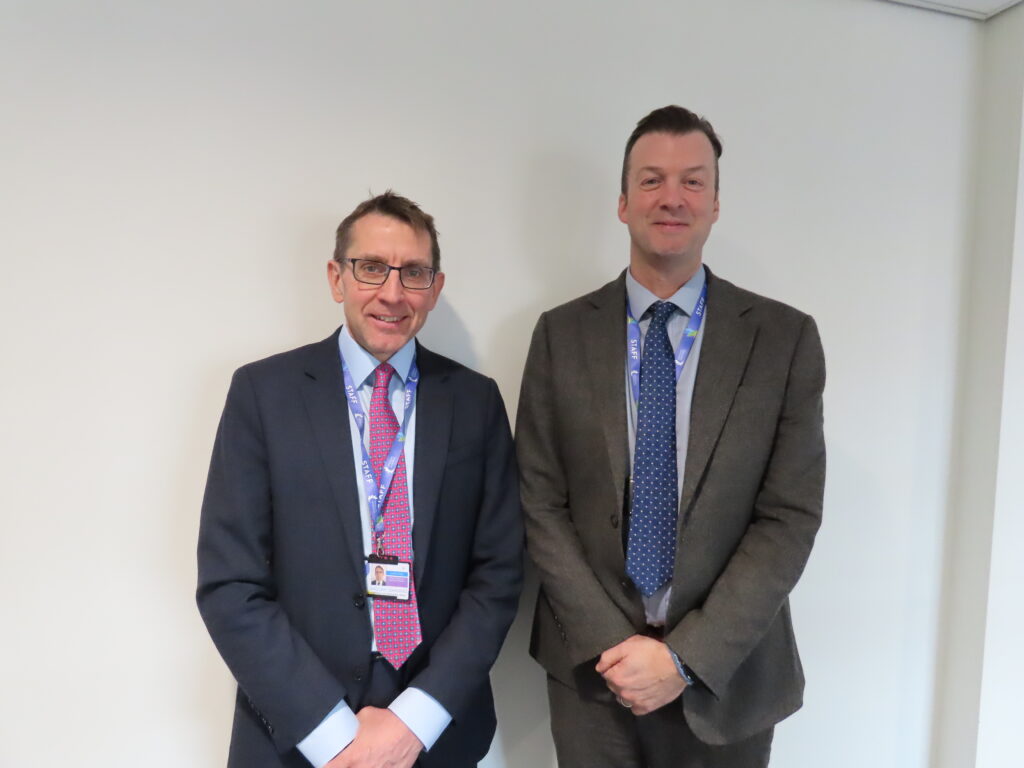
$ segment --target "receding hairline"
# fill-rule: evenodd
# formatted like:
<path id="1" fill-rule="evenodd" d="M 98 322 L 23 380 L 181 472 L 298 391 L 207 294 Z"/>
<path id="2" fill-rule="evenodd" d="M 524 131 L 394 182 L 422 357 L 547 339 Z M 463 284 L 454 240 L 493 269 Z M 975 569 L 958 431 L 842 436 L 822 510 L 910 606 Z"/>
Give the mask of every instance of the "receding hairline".
<path id="1" fill-rule="evenodd" d="M 666 128 L 646 132 L 637 137 L 630 146 L 624 159 L 623 180 L 633 172 L 632 163 L 632 153 L 635 149 L 637 144 L 646 137 L 660 135 L 682 137 L 697 134 L 703 136 L 711 150 L 713 158 L 712 166 L 714 170 L 715 192 L 716 198 L 718 193 L 719 171 L 719 154 L 715 144 L 703 129 L 695 127 L 691 129 L 678 131 Z M 686 168 L 684 172 L 692 172 L 696 170 L 708 170 L 707 165 L 702 165 Z M 663 170 L 655 166 L 646 165 L 640 167 L 639 170 L 649 169 L 654 170 Z M 628 185 L 624 184 L 621 194 L 626 195 Z"/>
<path id="2" fill-rule="evenodd" d="M 375 211 L 370 211 L 361 216 L 352 223 L 350 234 L 347 245 L 346 257 L 356 244 L 357 240 L 356 234 L 360 223 L 376 216 L 397 223 L 411 230 L 417 238 L 426 240 L 426 260 L 424 266 L 432 267 L 433 255 L 431 250 L 433 242 L 429 229 L 417 226 L 413 223 L 385 212 Z M 386 263 L 386 257 L 380 253 L 368 252 L 359 256 L 359 258 L 376 259 Z"/>
<path id="3" fill-rule="evenodd" d="M 333 260 L 337 262 L 343 262 L 352 244 L 353 231 L 360 221 L 375 213 L 407 225 L 415 232 L 428 234 L 431 247 L 430 267 L 440 273 L 440 249 L 437 230 L 433 217 L 413 201 L 388 189 L 382 194 L 373 196 L 362 202 L 343 219 L 336 230 Z"/>

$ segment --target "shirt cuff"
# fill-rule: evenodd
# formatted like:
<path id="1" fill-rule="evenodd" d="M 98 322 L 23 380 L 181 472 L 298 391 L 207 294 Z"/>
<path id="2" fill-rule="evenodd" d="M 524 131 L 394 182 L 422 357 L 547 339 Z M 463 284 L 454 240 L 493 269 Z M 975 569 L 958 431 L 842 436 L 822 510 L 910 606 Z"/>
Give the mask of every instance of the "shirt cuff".
<path id="1" fill-rule="evenodd" d="M 315 768 L 322 768 L 351 743 L 355 737 L 359 724 L 355 715 L 343 699 L 335 707 L 314 730 L 297 745 L 298 749 Z"/>
<path id="2" fill-rule="evenodd" d="M 389 709 L 400 718 L 403 722 L 423 744 L 424 750 L 429 750 L 452 720 L 451 716 L 445 708 L 431 696 L 418 688 L 410 687 L 405 690 L 390 704 Z"/>
<path id="3" fill-rule="evenodd" d="M 670 648 L 668 648 L 670 654 L 680 677 L 685 681 L 688 686 L 693 686 L 696 682 L 694 677 L 690 674 L 685 666 L 681 661 L 678 655 L 675 651 Z"/>

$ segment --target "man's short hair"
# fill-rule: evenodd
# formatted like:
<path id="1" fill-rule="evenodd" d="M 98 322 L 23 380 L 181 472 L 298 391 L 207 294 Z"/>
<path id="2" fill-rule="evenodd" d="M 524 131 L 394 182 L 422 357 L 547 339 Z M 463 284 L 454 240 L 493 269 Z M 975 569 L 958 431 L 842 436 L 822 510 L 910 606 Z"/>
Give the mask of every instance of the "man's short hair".
<path id="1" fill-rule="evenodd" d="M 355 222 L 367 215 L 375 213 L 403 222 L 413 228 L 416 232 L 429 234 L 431 244 L 432 269 L 440 272 L 440 251 L 437 232 L 433 217 L 425 212 L 413 201 L 396 193 L 389 189 L 382 194 L 371 197 L 358 205 L 337 227 L 334 260 L 343 264 L 348 249 L 351 243 L 351 232 Z"/>
<path id="2" fill-rule="evenodd" d="M 708 138 L 712 145 L 715 155 L 715 195 L 719 190 L 719 165 L 718 160 L 722 154 L 722 142 L 707 119 L 677 105 L 669 105 L 653 111 L 640 120 L 627 141 L 623 159 L 621 177 L 621 191 L 624 196 L 627 191 L 627 181 L 630 152 L 638 139 L 647 133 L 666 133 L 676 135 L 682 135 L 694 132 L 701 132 Z"/>

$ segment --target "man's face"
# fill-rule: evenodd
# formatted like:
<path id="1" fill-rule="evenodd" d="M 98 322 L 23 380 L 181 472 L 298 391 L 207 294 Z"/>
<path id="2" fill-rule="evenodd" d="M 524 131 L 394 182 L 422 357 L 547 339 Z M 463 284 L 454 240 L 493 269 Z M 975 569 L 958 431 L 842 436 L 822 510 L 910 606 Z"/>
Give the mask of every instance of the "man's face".
<path id="1" fill-rule="evenodd" d="M 699 264 L 703 246 L 720 211 L 715 185 L 715 155 L 711 142 L 701 131 L 685 134 L 649 133 L 640 137 L 632 147 L 629 157 L 626 194 L 620 195 L 617 215 L 628 227 L 631 239 L 631 256 L 650 262 L 696 259 Z"/>
<path id="2" fill-rule="evenodd" d="M 356 342 L 383 363 L 418 333 L 436 302 L 444 283 L 444 275 L 437 272 L 432 287 L 422 290 L 403 288 L 398 272 L 391 271 L 383 285 L 372 285 L 356 281 L 349 261 L 342 264 L 332 260 L 328 264 L 328 277 L 333 298 L 343 304 L 346 326 Z M 376 213 L 371 213 L 357 220 L 353 226 L 351 241 L 346 258 L 372 259 L 394 267 L 414 265 L 430 267 L 432 262 L 430 235 L 425 232 L 418 232 L 404 222 Z"/>
<path id="3" fill-rule="evenodd" d="M 378 566 L 374 570 L 375 577 L 374 575 L 374 580 L 381 583 L 384 579 L 384 571 L 382 567 Z"/>

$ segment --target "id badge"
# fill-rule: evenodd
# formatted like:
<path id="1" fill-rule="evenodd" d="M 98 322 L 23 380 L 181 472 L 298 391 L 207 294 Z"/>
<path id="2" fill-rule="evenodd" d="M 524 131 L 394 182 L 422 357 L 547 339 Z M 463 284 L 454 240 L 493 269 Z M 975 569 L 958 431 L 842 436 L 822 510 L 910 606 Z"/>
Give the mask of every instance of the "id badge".
<path id="1" fill-rule="evenodd" d="M 365 574 L 366 592 L 368 596 L 378 599 L 391 599 L 405 601 L 410 599 L 411 571 L 411 563 L 404 561 L 399 561 L 397 557 L 371 555 L 365 561 Z"/>

